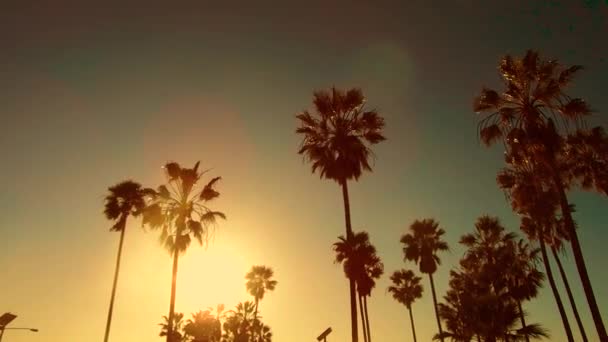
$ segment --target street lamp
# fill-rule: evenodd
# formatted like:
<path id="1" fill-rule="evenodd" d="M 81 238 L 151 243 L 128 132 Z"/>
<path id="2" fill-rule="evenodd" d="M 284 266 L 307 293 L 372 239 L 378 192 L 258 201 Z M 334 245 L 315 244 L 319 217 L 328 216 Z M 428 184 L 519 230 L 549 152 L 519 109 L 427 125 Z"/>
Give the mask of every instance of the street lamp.
<path id="1" fill-rule="evenodd" d="M 5 330 L 28 330 L 32 332 L 38 332 L 38 329 L 34 328 L 7 328 L 6 326 L 16 318 L 17 316 L 13 314 L 9 313 L 6 313 L 1 316 L 0 317 L 0 342 L 1 342 L 2 338 L 3 335 Z"/>

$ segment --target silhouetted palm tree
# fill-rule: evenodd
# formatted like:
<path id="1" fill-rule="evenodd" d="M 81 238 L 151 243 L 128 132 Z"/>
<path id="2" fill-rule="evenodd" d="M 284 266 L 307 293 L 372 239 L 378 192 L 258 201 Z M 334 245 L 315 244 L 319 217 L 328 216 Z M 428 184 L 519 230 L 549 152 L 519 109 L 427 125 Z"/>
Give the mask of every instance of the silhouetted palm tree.
<path id="1" fill-rule="evenodd" d="M 341 187 L 343 196 L 347 239 L 353 235 L 350 216 L 350 207 L 347 182 L 351 180 L 358 180 L 364 170 L 371 171 L 370 158 L 374 155 L 370 147 L 386 139 L 381 132 L 385 125 L 384 120 L 376 111 L 365 109 L 365 99 L 360 89 L 350 89 L 344 92 L 333 87 L 330 91 L 315 91 L 313 100 L 316 113 L 305 111 L 296 116 L 301 123 L 295 132 L 304 136 L 298 153 L 302 155 L 312 163 L 312 173 L 319 171 L 320 177 L 336 181 Z M 351 330 L 353 342 L 358 342 L 355 280 L 349 278 L 351 315 Z"/>
<path id="2" fill-rule="evenodd" d="M 396 301 L 406 306 L 409 312 L 410 320 L 414 342 L 417 341 L 412 310 L 411 306 L 415 300 L 422 297 L 423 289 L 422 285 L 420 285 L 421 278 L 417 276 L 410 270 L 401 269 L 403 270 L 396 271 L 391 275 L 390 279 L 393 285 L 389 286 L 388 290 Z"/>
<path id="3" fill-rule="evenodd" d="M 214 185 L 219 181 L 220 177 L 213 178 L 204 186 L 200 189 L 195 188 L 204 172 L 198 171 L 199 163 L 198 161 L 193 168 L 182 168 L 178 163 L 166 163 L 164 168 L 168 184 L 159 186 L 157 190 L 152 195 L 152 202 L 143 210 L 143 223 L 154 229 L 161 229 L 160 241 L 173 256 L 172 282 L 170 306 L 168 318 L 168 328 L 171 332 L 175 305 L 176 285 L 179 253 L 184 253 L 189 246 L 192 238 L 196 239 L 201 245 L 206 243 L 218 218 L 226 219 L 222 212 L 212 210 L 207 206 L 208 202 L 218 197 L 219 193 L 214 189 Z"/>
<path id="4" fill-rule="evenodd" d="M 574 341 L 571 329 L 560 295 L 555 282 L 546 250 L 547 237 L 552 236 L 551 230 L 555 227 L 556 213 L 559 204 L 553 188 L 543 183 L 542 169 L 536 169 L 529 163 L 524 163 L 510 164 L 511 166 L 500 171 L 497 177 L 498 184 L 506 193 L 515 212 L 522 216 L 520 228 L 531 241 L 537 241 L 540 247 L 543 262 L 548 280 L 556 302 L 568 340 Z"/>
<path id="5" fill-rule="evenodd" d="M 513 254 L 515 258 L 507 271 L 507 275 L 509 280 L 509 293 L 517 303 L 521 322 L 522 328 L 526 328 L 525 314 L 521 304 L 524 300 L 528 301 L 536 297 L 542 285 L 544 278 L 544 274 L 537 269 L 538 254 L 541 252 L 538 248 L 533 248 L 521 238 L 517 243 L 513 245 L 514 250 Z M 529 336 L 525 337 L 526 342 L 529 342 Z"/>
<path id="6" fill-rule="evenodd" d="M 380 278 L 384 272 L 384 266 L 376 251 L 375 247 L 368 241 L 366 248 L 362 251 L 363 269 L 356 276 L 357 289 L 360 301 L 360 307 L 363 314 L 364 333 L 366 334 L 366 341 L 371 342 L 371 329 L 369 321 L 369 316 L 367 304 L 367 298 L 371 296 L 371 291 L 375 288 L 376 280 Z"/>
<path id="7" fill-rule="evenodd" d="M 163 316 L 163 322 L 159 324 L 161 327 L 161 331 L 159 334 L 160 338 L 166 336 L 168 342 L 186 342 L 183 333 L 182 335 L 183 327 L 183 313 L 175 313 L 170 323 L 168 316 Z"/>
<path id="8" fill-rule="evenodd" d="M 266 266 L 260 265 L 256 265 L 247 273 L 245 277 L 247 281 L 246 284 L 247 291 L 254 297 L 255 301 L 255 308 L 254 317 L 257 317 L 257 313 L 258 309 L 259 301 L 263 299 L 266 292 L 274 290 L 278 282 L 272 278 L 274 274 L 272 268 Z"/>
<path id="9" fill-rule="evenodd" d="M 224 334 L 222 338 L 222 342 L 248 342 L 251 340 L 254 342 L 271 342 L 272 337 L 272 333 L 269 326 L 263 324 L 260 317 L 256 318 L 254 317 L 255 309 L 255 303 L 248 301 L 246 302 L 237 304 L 235 309 L 228 312 L 226 316 L 226 320 L 223 325 L 224 330 Z M 251 339 L 255 336 L 255 339 Z"/>
<path id="10" fill-rule="evenodd" d="M 544 329 L 536 324 L 524 325 L 517 329 L 517 323 L 521 316 L 520 304 L 524 287 L 513 281 L 514 277 L 527 272 L 527 268 L 534 268 L 535 264 L 520 260 L 522 253 L 529 254 L 527 245 L 517 242 L 515 233 L 508 233 L 496 217 L 482 216 L 477 221 L 473 233 L 463 235 L 459 242 L 468 248 L 459 264 L 459 268 L 450 272 L 450 288 L 445 297 L 445 304 L 439 304 L 441 316 L 446 323 L 447 332 L 442 335 L 438 334 L 435 338 L 448 337 L 456 341 L 470 341 L 475 335 L 479 341 L 514 341 L 545 337 Z"/>
<path id="11" fill-rule="evenodd" d="M 220 342 L 222 333 L 221 328 L 221 324 L 219 317 L 220 312 L 218 311 L 218 316 L 214 316 L 211 311 L 211 308 L 204 311 L 199 311 L 192 315 L 192 319 L 189 319 L 183 329 L 185 336 L 191 338 L 191 342 Z"/>
<path id="12" fill-rule="evenodd" d="M 437 271 L 437 267 L 441 261 L 437 252 L 449 250 L 448 245 L 442 238 L 446 231 L 439 227 L 439 223 L 433 219 L 425 219 L 421 221 L 419 220 L 414 221 L 409 228 L 411 233 L 404 234 L 399 241 L 404 245 L 403 250 L 405 260 L 413 261 L 419 265 L 420 272 L 429 275 L 434 306 L 439 333 L 441 335 L 443 331 L 440 320 L 440 316 L 438 311 L 436 293 L 433 278 L 433 274 Z"/>
<path id="13" fill-rule="evenodd" d="M 109 188 L 109 194 L 105 197 L 104 215 L 109 220 L 116 221 L 109 231 L 120 232 L 120 237 L 114 277 L 109 308 L 104 338 L 104 342 L 108 342 L 113 310 L 114 302 L 119 272 L 123 244 L 126 227 L 126 223 L 129 216 L 139 216 L 145 206 L 144 195 L 144 190 L 139 183 L 131 181 L 124 181 Z"/>
<path id="14" fill-rule="evenodd" d="M 552 254 L 558 266 L 561 278 L 567 293 L 568 298 L 580 332 L 583 342 L 587 342 L 588 338 L 575 302 L 569 282 L 561 261 L 559 255 L 559 251 L 564 251 L 563 246 L 563 241 L 567 239 L 567 234 L 564 230 L 560 220 L 556 221 L 557 226 L 553 233 L 547 237 Z"/>
<path id="15" fill-rule="evenodd" d="M 533 163 L 536 171 L 544 168 L 545 181 L 553 187 L 556 193 L 560 209 L 570 240 L 576 265 L 600 340 L 608 342 L 608 336 L 595 297 L 589 277 L 566 193 L 566 189 L 572 185 L 572 179 L 565 175 L 558 159 L 563 156 L 564 137 L 571 125 L 578 126 L 591 112 L 589 106 L 581 98 L 572 98 L 565 93 L 566 88 L 571 85 L 574 75 L 583 68 L 579 66 L 566 67 L 553 60 L 542 60 L 536 52 L 529 50 L 523 58 L 513 58 L 507 55 L 501 61 L 499 70 L 506 89 L 500 92 L 486 88 L 482 89 L 481 95 L 475 100 L 474 111 L 485 115 L 480 124 L 480 136 L 485 145 L 490 145 L 502 139 L 509 150 L 521 150 L 528 162 Z"/>

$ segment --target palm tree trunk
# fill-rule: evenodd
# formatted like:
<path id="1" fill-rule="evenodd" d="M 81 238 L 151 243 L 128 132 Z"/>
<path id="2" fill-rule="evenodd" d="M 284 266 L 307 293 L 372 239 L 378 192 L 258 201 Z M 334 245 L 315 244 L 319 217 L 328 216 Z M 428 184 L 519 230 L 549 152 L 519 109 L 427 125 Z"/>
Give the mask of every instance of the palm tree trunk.
<path id="1" fill-rule="evenodd" d="M 527 325 L 526 325 L 524 312 L 521 303 L 521 301 L 517 301 L 520 318 L 523 330 L 524 329 L 526 329 Z M 525 337 L 525 341 L 527 342 L 530 342 L 529 337 L 526 333 Z"/>
<path id="2" fill-rule="evenodd" d="M 369 342 L 367 338 L 367 333 L 366 329 L 365 318 L 363 302 L 362 300 L 363 296 L 359 294 L 358 296 L 360 313 L 361 317 L 362 326 L 364 342 Z"/>
<path id="3" fill-rule="evenodd" d="M 576 305 L 568 280 L 557 252 L 555 247 L 551 246 L 552 253 L 558 266 L 559 271 L 565 287 L 568 297 L 570 303 L 578 326 L 583 340 L 584 342 L 588 341 L 584 327 L 576 306 Z"/>
<path id="4" fill-rule="evenodd" d="M 118 251 L 115 269 L 113 284 L 110 303 L 106 325 L 105 333 L 104 338 L 104 342 L 108 341 L 113 312 L 114 303 L 117 284 L 119 273 L 123 244 L 124 240 L 124 236 L 126 228 L 126 217 L 121 219 L 124 223 L 121 231 Z"/>
<path id="5" fill-rule="evenodd" d="M 441 337 L 441 341 L 443 342 L 444 341 L 442 328 L 440 320 L 440 318 L 438 310 L 436 294 L 434 284 L 433 277 L 431 273 L 429 273 L 429 277 L 431 285 L 432 294 L 437 323 L 438 325 L 439 333 Z"/>
<path id="6" fill-rule="evenodd" d="M 541 250 L 543 261 L 551 288 L 557 304 L 558 308 L 566 333 L 569 342 L 574 342 L 572 333 L 559 293 L 554 280 L 549 261 L 546 250 L 545 243 L 543 240 L 542 236 L 538 239 Z"/>
<path id="7" fill-rule="evenodd" d="M 177 248 L 175 248 L 174 255 L 172 274 L 172 282 L 171 291 L 170 306 L 168 319 L 167 342 L 172 342 L 171 338 L 173 334 L 173 321 L 175 305 L 176 289 L 176 281 L 177 277 L 178 265 L 179 252 Z"/>
<path id="8" fill-rule="evenodd" d="M 411 326 L 413 335 L 414 342 L 417 342 L 415 328 L 413 316 L 411 305 L 408 308 L 410 319 Z"/>
<path id="9" fill-rule="evenodd" d="M 576 266 L 582 283 L 585 294 L 593 319 L 599 337 L 601 342 L 608 342 L 608 336 L 595 297 L 591 282 L 587 270 L 579 240 L 577 235 L 576 230 L 565 191 L 553 159 L 552 158 L 553 180 L 559 194 L 561 212 L 564 219 L 565 225 L 569 235 Z"/>
<path id="10" fill-rule="evenodd" d="M 254 324 L 256 319 L 257 321 L 258 307 L 259 301 L 259 297 L 256 296 L 255 299 L 254 320 Z M 253 339 L 254 342 L 256 338 L 256 332 L 254 331 L 253 330 L 251 336 Z"/>
<path id="11" fill-rule="evenodd" d="M 351 328 L 352 342 L 358 342 L 358 333 L 357 314 L 356 291 L 355 282 L 353 278 L 349 276 L 350 307 L 351 305 Z M 341 182 L 343 198 L 347 239 L 349 242 L 352 238 L 353 234 L 351 226 L 350 209 L 347 181 L 343 179 Z"/>
<path id="12" fill-rule="evenodd" d="M 365 295 L 363 299 L 364 303 L 364 307 L 366 324 L 367 338 L 368 342 L 371 342 L 371 332 L 370 327 L 368 310 L 367 305 L 367 298 Z"/>

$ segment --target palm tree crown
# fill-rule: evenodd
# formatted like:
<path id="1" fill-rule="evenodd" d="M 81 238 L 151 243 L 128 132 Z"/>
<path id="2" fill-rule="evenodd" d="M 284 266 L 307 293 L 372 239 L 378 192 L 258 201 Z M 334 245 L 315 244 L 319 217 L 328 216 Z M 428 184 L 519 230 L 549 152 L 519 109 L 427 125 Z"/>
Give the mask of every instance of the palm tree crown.
<path id="1" fill-rule="evenodd" d="M 129 180 L 117 184 L 108 188 L 109 193 L 105 198 L 104 214 L 108 220 L 116 220 L 115 224 L 112 226 L 111 231 L 121 231 L 125 229 L 126 220 L 129 215 L 133 216 L 137 216 L 141 213 L 145 206 L 144 195 L 146 192 L 139 183 Z"/>
<path id="2" fill-rule="evenodd" d="M 410 227 L 411 232 L 403 235 L 400 241 L 404 244 L 403 251 L 405 259 L 413 261 L 420 266 L 420 272 L 427 274 L 433 274 L 436 270 L 441 261 L 436 252 L 449 250 L 447 243 L 441 239 L 445 232 L 442 228 L 439 228 L 439 223 L 432 219 L 425 219 L 423 220 L 417 220 L 412 223 Z"/>
<path id="3" fill-rule="evenodd" d="M 392 285 L 388 287 L 388 290 L 392 295 L 395 300 L 409 308 L 410 308 L 414 301 L 422 297 L 423 289 L 422 285 L 420 284 L 421 278 L 415 275 L 413 271 L 402 269 L 393 273 L 390 278 Z"/>
<path id="4" fill-rule="evenodd" d="M 199 162 L 192 168 L 183 168 L 177 163 L 171 162 L 164 166 L 167 179 L 167 185 L 161 185 L 153 195 L 153 202 L 144 209 L 143 222 L 154 229 L 161 229 L 160 242 L 171 252 L 177 250 L 180 254 L 186 251 L 191 242 L 191 236 L 195 238 L 201 245 L 207 242 L 212 232 L 213 226 L 219 218 L 226 219 L 225 213 L 211 210 L 206 204 L 220 195 L 213 187 L 222 177 L 215 177 L 199 190 L 195 191 L 195 187 L 198 183 L 201 177 L 206 171 L 198 171 Z"/>
<path id="5" fill-rule="evenodd" d="M 245 277 L 247 281 L 246 284 L 247 291 L 257 300 L 263 300 L 266 291 L 273 291 L 275 288 L 278 282 L 272 278 L 274 274 L 272 268 L 266 266 L 260 265 L 256 265 L 247 273 Z"/>
<path id="6" fill-rule="evenodd" d="M 350 89 L 345 92 L 334 88 L 329 91 L 322 90 L 314 93 L 315 115 L 305 110 L 296 116 L 300 121 L 300 126 L 296 129 L 296 133 L 305 135 L 298 154 L 303 154 L 312 164 L 313 173 L 319 170 L 320 176 L 340 182 L 350 179 L 358 179 L 364 170 L 371 171 L 369 158 L 374 154 L 369 147 L 386 139 L 381 132 L 385 124 L 384 120 L 375 110 L 365 110 L 365 99 L 360 89 Z"/>

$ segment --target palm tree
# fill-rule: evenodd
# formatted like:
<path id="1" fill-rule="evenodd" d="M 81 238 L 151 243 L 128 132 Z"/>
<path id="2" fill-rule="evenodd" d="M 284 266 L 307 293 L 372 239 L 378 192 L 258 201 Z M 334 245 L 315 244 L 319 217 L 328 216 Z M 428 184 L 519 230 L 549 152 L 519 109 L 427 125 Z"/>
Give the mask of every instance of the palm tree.
<path id="1" fill-rule="evenodd" d="M 437 267 L 441 262 L 437 252 L 449 250 L 448 245 L 442 238 L 446 231 L 439 227 L 439 223 L 433 219 L 415 220 L 410 226 L 410 233 L 404 234 L 399 241 L 404 245 L 403 250 L 405 260 L 413 261 L 419 265 L 420 272 L 429 275 L 434 306 L 439 333 L 441 335 L 443 331 L 441 325 L 439 311 L 438 312 L 436 293 L 433 278 L 433 274 L 437 271 Z"/>
<path id="2" fill-rule="evenodd" d="M 255 303 L 248 301 L 246 302 L 237 304 L 235 310 L 230 310 L 226 316 L 226 320 L 223 325 L 224 333 L 222 340 L 224 342 L 248 342 L 255 336 L 254 342 L 271 342 L 272 334 L 270 327 L 262 323 L 260 317 L 256 318 L 254 317 L 255 309 Z"/>
<path id="3" fill-rule="evenodd" d="M 367 297 L 371 297 L 371 292 L 375 286 L 376 280 L 380 278 L 384 272 L 384 266 L 380 258 L 376 253 L 376 249 L 368 240 L 365 250 L 362 251 L 362 271 L 356 275 L 357 291 L 359 295 L 360 306 L 363 316 L 364 333 L 368 342 L 371 342 L 371 331 L 367 303 Z"/>
<path id="4" fill-rule="evenodd" d="M 183 342 L 185 341 L 184 337 L 182 333 L 183 329 L 183 313 L 175 313 L 171 321 L 167 316 L 163 316 L 163 322 L 159 324 L 161 327 L 161 331 L 159 334 L 160 338 L 166 336 L 168 342 Z"/>
<path id="5" fill-rule="evenodd" d="M 581 317 L 580 317 L 568 279 L 559 256 L 559 252 L 564 250 L 563 245 L 563 241 L 568 239 L 563 229 L 563 225 L 559 224 L 558 229 L 555 229 L 555 234 L 548 236 L 550 249 L 558 267 L 562 281 L 566 290 L 567 295 L 580 332 L 583 342 L 587 342 L 588 340 L 585 329 L 582 323 Z"/>
<path id="6" fill-rule="evenodd" d="M 571 329 L 560 295 L 555 282 L 546 250 L 547 237 L 552 235 L 551 230 L 555 227 L 556 213 L 558 207 L 557 198 L 552 188 L 543 182 L 542 169 L 534 168 L 531 163 L 521 162 L 516 163 L 512 161 L 510 166 L 500 171 L 497 177 L 497 182 L 500 188 L 504 190 L 511 203 L 512 209 L 522 217 L 520 228 L 531 241 L 537 241 L 540 247 L 542 258 L 548 280 L 557 305 L 568 340 L 574 341 Z M 516 154 L 513 158 L 508 153 L 507 158 L 511 160 L 518 159 Z"/>
<path id="7" fill-rule="evenodd" d="M 266 292 L 269 291 L 274 291 L 275 288 L 278 282 L 272 278 L 274 274 L 272 268 L 265 266 L 261 265 L 257 265 L 252 267 L 245 277 L 247 281 L 246 284 L 247 291 L 254 297 L 255 301 L 255 307 L 254 318 L 257 317 L 258 307 L 259 301 L 263 299 Z"/>
<path id="8" fill-rule="evenodd" d="M 592 111 L 583 99 L 569 97 L 564 91 L 572 82 L 574 75 L 583 68 L 577 65 L 568 67 L 561 65 L 556 60 L 542 60 L 536 52 L 529 50 L 523 58 L 514 58 L 508 55 L 503 58 L 499 67 L 506 89 L 501 92 L 483 87 L 480 95 L 474 102 L 474 111 L 485 116 L 479 123 L 481 139 L 487 146 L 501 140 L 509 150 L 521 150 L 535 166 L 536 170 L 545 169 L 546 179 L 556 193 L 560 210 L 566 227 L 573 252 L 575 262 L 600 340 L 608 342 L 608 336 L 595 297 L 582 252 L 566 191 L 572 185 L 572 179 L 565 175 L 558 159 L 565 156 L 563 152 L 564 137 L 570 126 L 579 126 Z"/>
<path id="9" fill-rule="evenodd" d="M 538 296 L 539 290 L 542 286 L 544 278 L 544 274 L 537 269 L 538 254 L 540 253 L 540 249 L 532 247 L 521 238 L 513 247 L 515 248 L 513 255 L 515 258 L 508 270 L 509 285 L 508 286 L 510 294 L 517 303 L 522 328 L 526 328 L 525 314 L 522 305 L 522 301 L 528 301 Z M 526 342 L 529 342 L 529 337 L 525 336 Z"/>
<path id="10" fill-rule="evenodd" d="M 312 173 L 319 171 L 320 177 L 336 181 L 342 189 L 347 240 L 353 235 L 351 226 L 350 207 L 347 184 L 349 180 L 358 180 L 364 170 L 371 171 L 370 158 L 374 157 L 370 147 L 386 139 L 382 133 L 385 123 L 383 118 L 374 110 L 366 110 L 365 105 L 366 101 L 360 89 L 350 89 L 345 92 L 332 87 L 330 91 L 323 90 L 315 92 L 313 101 L 316 113 L 304 111 L 295 117 L 301 122 L 295 133 L 304 135 L 299 152 L 312 163 Z M 350 294 L 352 342 L 358 342 L 358 337 L 355 285 L 354 279 L 349 279 Z"/>
<path id="11" fill-rule="evenodd" d="M 109 230 L 115 232 L 120 232 L 120 236 L 118 252 L 112 289 L 110 302 L 106 326 L 104 338 L 104 342 L 108 342 L 112 316 L 118 278 L 127 219 L 130 216 L 136 217 L 140 215 L 145 205 L 145 203 L 143 195 L 145 191 L 138 183 L 128 180 L 117 184 L 109 188 L 109 193 L 105 199 L 104 213 L 106 218 L 116 222 Z"/>
<path id="12" fill-rule="evenodd" d="M 391 275 L 390 279 L 393 285 L 389 286 L 388 290 L 396 301 L 406 306 L 409 312 L 410 320 L 414 342 L 417 342 L 413 315 L 411 306 L 415 300 L 422 297 L 423 289 L 422 285 L 420 285 L 421 278 L 417 276 L 410 270 L 401 269 L 403 270 L 396 271 Z"/>
<path id="13" fill-rule="evenodd" d="M 221 338 L 221 324 L 219 318 L 220 313 L 218 310 L 218 316 L 214 316 L 211 311 L 211 309 L 206 309 L 208 310 L 198 312 L 192 315 L 192 319 L 189 319 L 184 327 L 184 335 L 192 339 L 191 342 L 219 342 Z"/>
<path id="14" fill-rule="evenodd" d="M 218 197 L 219 193 L 213 187 L 221 178 L 216 176 L 200 189 L 195 188 L 204 172 L 198 171 L 199 163 L 198 161 L 193 168 L 183 168 L 177 163 L 172 162 L 166 164 L 164 168 L 168 184 L 159 186 L 151 195 L 151 203 L 143 210 L 143 223 L 154 229 L 161 229 L 160 241 L 173 256 L 173 263 L 170 305 L 168 319 L 168 331 L 171 333 L 175 306 L 176 285 L 179 255 L 187 250 L 193 237 L 201 245 L 207 243 L 217 219 L 227 217 L 221 212 L 212 210 L 207 206 L 210 201 Z"/>

